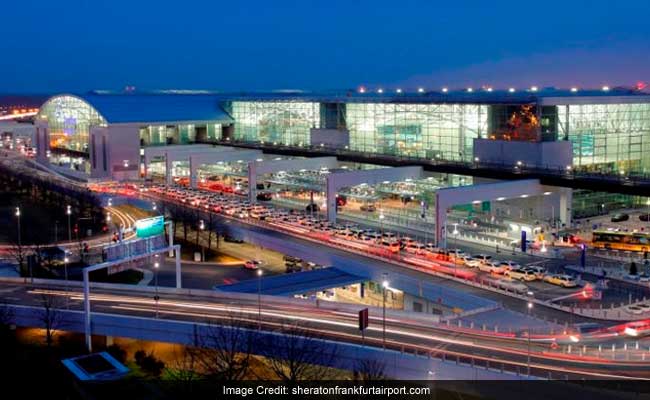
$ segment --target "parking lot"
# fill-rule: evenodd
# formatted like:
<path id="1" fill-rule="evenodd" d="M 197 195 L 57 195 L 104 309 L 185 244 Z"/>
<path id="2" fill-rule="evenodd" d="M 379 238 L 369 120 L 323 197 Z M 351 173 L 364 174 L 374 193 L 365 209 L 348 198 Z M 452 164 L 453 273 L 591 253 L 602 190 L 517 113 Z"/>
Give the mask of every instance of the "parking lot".
<path id="1" fill-rule="evenodd" d="M 568 301 L 586 301 L 580 295 L 582 291 L 581 282 L 577 282 L 573 277 L 560 277 L 553 280 L 542 265 L 528 265 L 508 260 L 506 254 L 502 254 L 501 262 L 489 254 L 469 254 L 460 250 L 437 249 L 432 243 L 419 242 L 406 235 L 384 229 L 376 230 L 354 224 L 332 224 L 324 220 L 316 213 L 304 211 L 288 210 L 269 204 L 251 204 L 242 198 L 231 193 L 216 193 L 199 189 L 195 190 L 183 187 L 168 188 L 155 185 L 146 189 L 149 193 L 158 196 L 162 196 L 177 202 L 235 218 L 262 221 L 266 224 L 277 227 L 298 235 L 309 235 L 322 238 L 334 245 L 343 245 L 385 257 L 432 269 L 439 273 L 444 273 L 454 276 L 483 281 L 500 288 L 527 294 L 543 300 L 550 300 L 569 295 Z M 528 271 L 529 278 L 523 278 L 520 273 Z M 529 268 L 536 268 L 532 277 Z M 511 280 L 510 275 L 517 278 Z"/>

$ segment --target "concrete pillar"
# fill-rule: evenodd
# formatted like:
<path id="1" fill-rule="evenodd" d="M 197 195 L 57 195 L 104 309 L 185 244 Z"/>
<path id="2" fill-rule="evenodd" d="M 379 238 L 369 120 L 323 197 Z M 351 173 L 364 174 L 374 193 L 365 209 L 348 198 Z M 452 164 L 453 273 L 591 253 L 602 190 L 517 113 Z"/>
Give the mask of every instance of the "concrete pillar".
<path id="1" fill-rule="evenodd" d="M 172 161 L 168 152 L 166 152 L 165 155 L 165 181 L 167 185 L 171 185 L 172 183 Z"/>
<path id="2" fill-rule="evenodd" d="M 336 194 L 336 190 L 334 182 L 331 175 L 328 175 L 326 179 L 326 194 L 327 216 L 327 220 L 331 223 L 336 223 L 337 213 Z"/>
<path id="3" fill-rule="evenodd" d="M 38 162 L 43 163 L 48 163 L 47 152 L 49 149 L 49 127 L 47 121 L 38 121 L 35 123 L 36 127 L 36 158 Z"/>
<path id="4" fill-rule="evenodd" d="M 252 204 L 257 201 L 257 181 L 256 162 L 252 161 L 248 163 L 248 175 L 249 197 L 249 202 Z"/>
<path id="5" fill-rule="evenodd" d="M 571 214 L 572 194 L 572 190 L 567 188 L 568 189 L 560 189 L 560 203 L 559 210 L 560 210 L 559 214 L 560 222 L 564 224 L 568 227 L 572 226 L 571 225 Z"/>

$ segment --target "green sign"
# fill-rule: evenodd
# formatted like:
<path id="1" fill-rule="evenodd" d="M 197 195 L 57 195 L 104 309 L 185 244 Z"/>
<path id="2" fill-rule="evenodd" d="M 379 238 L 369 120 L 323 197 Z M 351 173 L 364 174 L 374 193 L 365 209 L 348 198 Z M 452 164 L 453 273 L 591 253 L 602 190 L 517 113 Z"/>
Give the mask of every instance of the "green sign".
<path id="1" fill-rule="evenodd" d="M 155 217 L 138 220 L 135 223 L 135 227 L 136 235 L 140 238 L 145 238 L 160 235 L 164 233 L 164 217 L 162 216 Z"/>

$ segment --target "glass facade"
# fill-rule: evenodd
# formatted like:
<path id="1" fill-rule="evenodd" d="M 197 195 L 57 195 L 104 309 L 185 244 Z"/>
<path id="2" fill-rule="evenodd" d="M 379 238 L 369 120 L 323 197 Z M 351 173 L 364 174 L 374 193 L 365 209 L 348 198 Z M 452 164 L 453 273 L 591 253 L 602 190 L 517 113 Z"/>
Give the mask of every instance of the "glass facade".
<path id="1" fill-rule="evenodd" d="M 243 141 L 256 142 L 265 142 L 297 146 L 308 145 L 310 141 L 310 129 L 320 127 L 320 103 L 314 102 L 280 102 L 276 101 L 260 102 L 247 102 L 233 101 L 231 105 L 231 114 L 235 121 L 234 139 Z"/>
<path id="2" fill-rule="evenodd" d="M 572 142 L 573 146 L 573 162 L 575 167 L 606 173 L 650 173 L 650 104 L 590 104 L 588 105 L 558 105 L 558 114 L 559 136 Z"/>
<path id="3" fill-rule="evenodd" d="M 204 125 L 185 124 L 168 126 L 162 125 L 155 126 L 151 125 L 140 128 L 140 138 L 142 146 L 151 146 L 175 144 L 190 144 L 192 143 L 210 141 L 221 139 L 222 125 L 218 123 L 209 123 Z"/>
<path id="4" fill-rule="evenodd" d="M 90 105 L 77 97 L 64 95 L 54 97 L 47 101 L 41 108 L 39 112 L 38 118 L 42 118 L 47 120 L 49 128 L 50 140 L 50 147 L 71 150 L 88 153 L 89 137 L 90 127 L 106 125 L 104 118 Z"/>
<path id="5" fill-rule="evenodd" d="M 401 104 L 379 103 L 349 103 L 346 107 L 346 121 L 350 136 L 350 149 L 359 151 L 402 156 L 412 156 L 447 160 L 470 161 L 472 157 L 473 139 L 484 136 L 487 128 L 488 106 L 482 105 L 452 104 Z"/>

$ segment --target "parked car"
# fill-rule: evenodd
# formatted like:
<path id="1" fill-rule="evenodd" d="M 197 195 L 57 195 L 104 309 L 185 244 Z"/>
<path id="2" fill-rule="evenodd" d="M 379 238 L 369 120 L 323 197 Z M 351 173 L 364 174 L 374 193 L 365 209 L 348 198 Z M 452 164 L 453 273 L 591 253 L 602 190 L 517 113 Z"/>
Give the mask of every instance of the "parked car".
<path id="1" fill-rule="evenodd" d="M 639 216 L 639 220 L 646 222 L 650 221 L 650 213 L 644 213 L 640 215 Z"/>
<path id="2" fill-rule="evenodd" d="M 464 258 L 464 265 L 470 268 L 475 268 L 480 266 L 481 264 L 482 266 L 482 261 L 479 259 L 472 257 L 468 256 Z"/>
<path id="3" fill-rule="evenodd" d="M 515 279 L 525 281 L 533 281 L 537 279 L 535 272 L 526 268 L 521 268 L 517 269 L 513 269 L 505 272 L 505 276 L 512 278 L 510 279 Z"/>
<path id="4" fill-rule="evenodd" d="M 534 272 L 536 276 L 537 279 L 542 280 L 546 274 L 546 268 L 545 268 L 541 266 L 533 265 L 531 266 L 526 266 L 525 268 Z"/>
<path id="5" fill-rule="evenodd" d="M 616 213 L 618 214 L 614 214 L 611 218 L 611 222 L 619 222 L 628 221 L 629 219 L 629 215 L 625 213 Z"/>
<path id="6" fill-rule="evenodd" d="M 360 206 L 360 210 L 366 212 L 375 212 L 376 210 L 376 206 L 373 204 L 365 204 Z"/>
<path id="7" fill-rule="evenodd" d="M 481 262 L 478 267 L 479 270 L 486 272 L 492 273 L 503 274 L 507 271 L 508 271 L 507 267 L 500 263 L 501 262 L 496 262 L 486 261 L 488 262 L 481 261 Z"/>
<path id="8" fill-rule="evenodd" d="M 543 278 L 545 282 L 566 288 L 570 288 L 577 287 L 577 283 L 575 279 L 571 276 L 562 274 L 551 274 L 553 275 L 548 275 Z"/>

